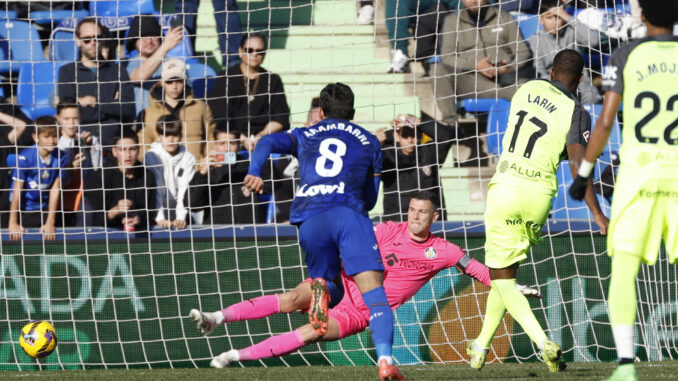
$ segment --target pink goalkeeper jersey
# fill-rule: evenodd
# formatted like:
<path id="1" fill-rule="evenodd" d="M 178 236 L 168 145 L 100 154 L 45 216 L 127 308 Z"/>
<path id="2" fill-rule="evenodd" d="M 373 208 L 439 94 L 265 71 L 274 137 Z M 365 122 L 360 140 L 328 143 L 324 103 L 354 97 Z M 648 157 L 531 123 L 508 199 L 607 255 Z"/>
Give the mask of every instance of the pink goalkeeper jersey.
<path id="1" fill-rule="evenodd" d="M 465 254 L 461 248 L 441 238 L 431 235 L 423 242 L 414 241 L 409 235 L 407 222 L 399 223 L 387 222 L 375 226 L 375 232 L 385 269 L 383 285 L 391 308 L 395 310 L 415 294 L 420 288 L 440 271 L 450 267 L 456 266 Z M 345 295 L 341 303 L 352 303 L 367 319 L 369 312 L 363 301 L 362 295 L 352 277 L 344 276 Z M 472 258 L 470 262 L 466 267 L 465 273 L 475 278 L 484 284 L 490 286 L 489 271 L 487 267 Z"/>

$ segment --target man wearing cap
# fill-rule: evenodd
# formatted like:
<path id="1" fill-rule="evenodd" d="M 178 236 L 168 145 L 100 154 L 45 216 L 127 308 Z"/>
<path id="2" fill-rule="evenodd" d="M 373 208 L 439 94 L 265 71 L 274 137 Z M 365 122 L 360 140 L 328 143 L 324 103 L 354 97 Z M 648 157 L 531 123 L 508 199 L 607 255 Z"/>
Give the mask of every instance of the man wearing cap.
<path id="1" fill-rule="evenodd" d="M 182 143 L 193 156 L 198 160 L 202 159 L 205 155 L 208 137 L 212 136 L 215 125 L 210 111 L 205 102 L 194 98 L 189 89 L 185 84 L 187 77 L 185 63 L 179 59 L 169 59 L 163 63 L 161 71 L 161 81 L 151 88 L 149 96 L 149 106 L 139 113 L 137 120 L 143 128 L 138 131 L 141 146 L 140 157 L 144 155 L 152 143 L 156 141 L 157 135 L 155 125 L 160 117 L 171 114 L 176 116 L 182 123 Z"/>
<path id="2" fill-rule="evenodd" d="M 128 52 L 135 50 L 139 53 L 134 57 L 130 58 L 127 64 L 127 72 L 134 86 L 135 105 L 137 113 L 149 106 L 149 93 L 151 88 L 161 76 L 161 65 L 168 52 L 179 44 L 183 37 L 183 28 L 179 26 L 169 30 L 163 40 L 161 27 L 154 15 L 137 15 L 132 22 L 126 44 L 126 48 Z"/>
<path id="3" fill-rule="evenodd" d="M 80 50 L 80 60 L 62 66 L 59 71 L 57 87 L 57 96 L 61 99 L 71 98 L 77 100 L 80 110 L 81 130 L 88 131 L 101 139 L 104 150 L 109 150 L 113 144 L 113 137 L 120 132 L 120 123 L 133 122 L 135 114 L 134 91 L 126 71 L 122 70 L 117 63 L 104 59 L 102 52 L 102 26 L 96 18 L 88 17 L 79 22 L 76 28 L 76 44 Z"/>
<path id="4" fill-rule="evenodd" d="M 441 206 L 443 220 L 445 210 L 442 198 L 438 173 L 439 163 L 443 163 L 452 143 L 452 130 L 447 128 L 437 128 L 434 121 L 430 120 L 423 123 L 420 119 L 408 114 L 400 114 L 390 123 L 394 130 L 386 131 L 385 127 L 374 131 L 382 146 L 383 163 L 381 179 L 384 185 L 383 212 L 383 219 L 401 222 L 407 220 L 409 200 L 416 191 L 428 191 L 433 193 Z"/>

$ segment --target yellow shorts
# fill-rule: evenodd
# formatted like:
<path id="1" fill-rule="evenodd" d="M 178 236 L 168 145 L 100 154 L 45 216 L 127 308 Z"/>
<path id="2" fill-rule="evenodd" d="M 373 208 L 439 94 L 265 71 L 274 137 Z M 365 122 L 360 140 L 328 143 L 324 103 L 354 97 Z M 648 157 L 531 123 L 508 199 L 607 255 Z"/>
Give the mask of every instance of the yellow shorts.
<path id="1" fill-rule="evenodd" d="M 662 238 L 663 239 L 670 264 L 678 261 L 678 179 L 645 179 L 630 175 L 626 176 L 620 171 L 615 188 L 611 210 L 611 218 L 608 232 L 607 243 L 608 253 L 611 257 L 616 253 L 639 256 L 643 262 L 651 265 L 656 262 Z"/>
<path id="2" fill-rule="evenodd" d="M 547 218 L 551 207 L 552 197 L 547 194 L 534 192 L 527 188 L 512 185 L 492 184 L 488 191 L 485 218 L 486 241 L 485 246 L 485 266 L 496 269 L 505 268 L 526 259 L 529 247 L 541 241 L 541 229 Z"/>

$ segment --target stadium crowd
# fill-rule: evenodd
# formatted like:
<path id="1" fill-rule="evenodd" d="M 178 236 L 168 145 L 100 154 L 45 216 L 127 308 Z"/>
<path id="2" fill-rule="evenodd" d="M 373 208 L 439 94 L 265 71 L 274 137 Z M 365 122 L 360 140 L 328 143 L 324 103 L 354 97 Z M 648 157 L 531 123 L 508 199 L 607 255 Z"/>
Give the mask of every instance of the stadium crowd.
<path id="1" fill-rule="evenodd" d="M 265 170 L 265 194 L 252 194 L 243 184 L 250 154 L 262 136 L 290 129 L 290 111 L 281 77 L 262 68 L 269 44 L 263 33 L 240 34 L 218 20 L 221 50 L 225 64 L 210 89 L 192 88 L 188 68 L 196 59 L 173 55 L 172 50 L 182 47 L 194 51 L 195 19 L 172 20 L 165 33 L 156 15 L 134 15 L 126 36 L 119 32 L 120 40 L 96 17 L 78 18 L 73 37 L 79 53 L 75 60 L 60 66 L 55 80 L 52 115 L 28 115 L 8 98 L 3 98 L 0 107 L 0 164 L 5 173 L 0 178 L 0 227 L 9 229 L 12 239 L 19 239 L 25 228 L 39 227 L 47 239 L 54 238 L 55 226 L 96 226 L 142 232 L 154 227 L 183 229 L 192 224 L 250 224 L 289 220 L 289 203 L 294 195 L 297 161 L 289 158 L 271 158 Z M 386 1 L 386 24 L 394 55 L 388 72 L 409 72 L 411 61 L 407 52 L 412 29 L 418 45 L 415 56 L 436 79 L 436 101 L 443 115 L 436 120 L 428 116 L 398 115 L 389 127 L 376 130 L 384 155 L 384 219 L 402 221 L 411 192 L 431 190 L 443 200 L 438 172 L 455 139 L 464 140 L 474 149 L 472 166 L 483 165 L 479 123 L 465 124 L 459 120 L 465 113 L 460 100 L 466 98 L 511 98 L 518 85 L 532 78 L 548 76 L 556 51 L 567 48 L 596 47 L 601 40 L 601 30 L 591 30 L 568 12 L 577 1 L 480 0 Z M 526 39 L 510 10 L 536 13 L 543 28 Z M 601 95 L 589 71 L 578 96 L 583 103 L 600 103 Z M 359 23 L 368 24 L 375 20 L 372 2 L 360 2 Z M 319 121 L 318 103 L 314 100 L 309 111 L 307 127 Z M 415 21 L 426 16 L 438 20 L 436 30 Z M 178 9 L 191 13 L 195 2 L 177 1 Z M 598 7 L 614 6 L 614 1 L 599 1 Z M 226 2 L 229 12 L 238 8 L 235 1 Z M 496 23 L 503 26 L 497 34 Z"/>

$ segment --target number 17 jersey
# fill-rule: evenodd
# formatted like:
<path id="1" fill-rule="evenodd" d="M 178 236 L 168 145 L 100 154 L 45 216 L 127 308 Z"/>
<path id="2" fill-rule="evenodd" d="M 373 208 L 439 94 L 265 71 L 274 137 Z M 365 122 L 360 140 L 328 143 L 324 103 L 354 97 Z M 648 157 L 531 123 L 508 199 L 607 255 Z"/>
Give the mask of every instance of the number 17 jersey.
<path id="1" fill-rule="evenodd" d="M 566 146 L 570 144 L 587 144 L 590 133 L 591 124 L 590 115 L 575 99 L 562 82 L 537 79 L 529 81 L 521 86 L 512 98 L 508 126 L 502 141 L 502 152 L 494 175 L 490 184 L 500 183 L 520 186 L 553 196 L 557 193 L 557 183 L 556 174 L 560 161 L 566 157 Z"/>
<path id="2" fill-rule="evenodd" d="M 339 206 L 346 206 L 363 215 L 367 214 L 365 195 L 366 188 L 373 188 L 374 176 L 380 175 L 382 168 L 382 157 L 380 144 L 377 138 L 360 126 L 341 119 L 325 119 L 315 125 L 307 128 L 297 128 L 287 133 L 294 139 L 294 155 L 298 158 L 300 179 L 290 211 L 290 223 L 299 224 L 314 214 Z"/>

